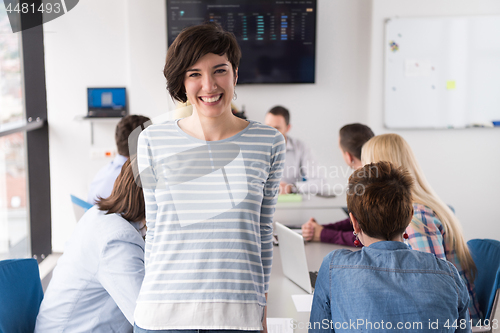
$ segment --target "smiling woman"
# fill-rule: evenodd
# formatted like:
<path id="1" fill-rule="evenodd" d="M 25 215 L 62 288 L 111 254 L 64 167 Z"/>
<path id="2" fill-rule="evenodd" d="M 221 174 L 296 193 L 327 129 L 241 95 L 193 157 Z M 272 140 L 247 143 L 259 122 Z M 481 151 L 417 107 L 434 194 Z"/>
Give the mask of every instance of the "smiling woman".
<path id="1" fill-rule="evenodd" d="M 169 48 L 164 69 L 164 74 L 167 81 L 167 88 L 173 99 L 183 102 L 188 100 L 184 86 L 184 74 L 202 57 L 210 53 L 226 56 L 226 62 L 229 62 L 235 78 L 237 78 L 237 70 L 241 56 L 241 52 L 235 38 L 232 34 L 225 31 L 219 26 L 215 24 L 205 24 L 192 27 L 185 30 L 178 36 L 173 44 Z M 205 40 L 192 37 L 196 35 L 204 35 Z"/>
<path id="2" fill-rule="evenodd" d="M 184 81 L 184 85 L 187 97 L 199 117 L 211 117 L 230 116 L 232 119 L 232 114 L 224 114 L 231 110 L 231 103 L 237 78 L 233 73 L 237 73 L 237 69 L 233 71 L 231 63 L 228 60 L 226 55 L 220 55 L 209 53 L 200 58 L 191 68 L 187 70 Z M 244 128 L 248 123 L 242 119 L 238 121 Z M 184 122 L 185 121 L 180 121 L 181 129 Z"/>
<path id="3" fill-rule="evenodd" d="M 138 151 L 139 169 L 144 187 L 147 226 L 145 263 L 147 267 L 135 314 L 135 332 L 159 332 L 177 330 L 189 333 L 199 330 L 250 331 L 266 331 L 266 303 L 272 260 L 272 223 L 284 161 L 285 143 L 283 136 L 274 128 L 238 118 L 230 111 L 241 53 L 235 37 L 216 24 L 210 23 L 188 28 L 182 31 L 168 50 L 164 73 L 167 80 L 167 88 L 173 99 L 182 102 L 189 101 L 193 106 L 193 114 L 187 118 L 148 127 L 139 138 Z"/>
<path id="4" fill-rule="evenodd" d="M 237 74 L 241 52 L 234 36 L 215 24 L 205 24 L 189 28 L 179 35 L 169 49 L 164 70 L 164 74 L 167 80 L 167 88 L 173 99 L 183 102 L 189 101 L 193 106 L 193 116 L 181 120 L 178 124 L 183 131 L 198 139 L 210 141 L 221 140 L 232 136 L 244 129 L 248 125 L 247 121 L 234 117 L 231 111 L 231 104 L 237 79 Z M 206 39 L 193 38 L 198 35 Z"/>

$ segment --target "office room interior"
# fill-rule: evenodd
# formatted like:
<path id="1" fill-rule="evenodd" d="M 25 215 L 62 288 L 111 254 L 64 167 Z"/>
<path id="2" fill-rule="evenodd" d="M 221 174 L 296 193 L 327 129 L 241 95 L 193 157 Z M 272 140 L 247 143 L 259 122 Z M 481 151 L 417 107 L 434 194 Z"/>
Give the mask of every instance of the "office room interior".
<path id="1" fill-rule="evenodd" d="M 252 84 L 236 86 L 237 98 L 233 103 L 239 108 L 245 107 L 246 117 L 263 123 L 266 112 L 273 106 L 282 105 L 290 109 L 292 128 L 290 135 L 301 139 L 311 147 L 321 165 L 337 168 L 338 174 L 329 180 L 334 184 L 346 184 L 349 173 L 338 147 L 338 131 L 345 124 L 357 122 L 369 125 L 376 134 L 396 132 L 408 141 L 432 187 L 445 202 L 453 206 L 462 225 L 466 240 L 477 238 L 500 239 L 500 226 L 497 222 L 498 188 L 500 184 L 500 174 L 496 171 L 500 162 L 500 131 L 495 128 L 436 129 L 387 129 L 384 124 L 384 24 L 386 19 L 396 17 L 423 17 L 500 15 L 500 2 L 493 0 L 318 0 L 317 5 L 315 84 Z M 167 47 L 166 4 L 164 0 L 141 1 L 137 0 L 84 0 L 62 17 L 44 24 L 45 69 L 49 133 L 51 223 L 52 229 L 52 252 L 63 252 L 65 244 L 77 224 L 69 194 L 86 198 L 90 183 L 99 169 L 109 162 L 110 158 L 92 156 L 96 151 L 115 150 L 114 130 L 118 120 L 94 122 L 92 132 L 90 121 L 78 119 L 87 114 L 87 87 L 126 87 L 129 113 L 144 115 L 153 119 L 175 109 L 175 105 L 167 93 L 163 69 Z"/>
<path id="2" fill-rule="evenodd" d="M 18 115 L 29 117 L 27 110 L 35 105 L 29 94 L 46 96 L 46 123 L 40 128 L 46 131 L 49 144 L 36 151 L 29 144 L 38 130 L 27 129 L 1 136 L 6 128 L 0 113 L 0 263 L 15 258 L 32 258 L 41 283 L 40 303 L 50 281 L 57 286 L 57 273 L 71 249 L 72 242 L 81 225 L 71 195 L 87 201 L 90 185 L 99 171 L 111 162 L 116 152 L 115 129 L 121 117 L 85 119 L 89 110 L 87 89 L 94 87 L 125 87 L 128 114 L 148 116 L 154 122 L 168 114 L 172 115 L 178 106 L 168 93 L 163 72 L 168 45 L 168 0 L 81 0 L 64 15 L 43 24 L 43 47 L 39 43 L 39 70 L 37 79 L 30 82 L 34 64 L 27 67 L 26 56 L 21 53 L 19 100 L 26 99 Z M 387 38 L 389 20 L 433 18 L 476 18 L 495 17 L 500 26 L 500 0 L 316 0 L 315 63 L 314 83 L 238 83 L 235 88 L 237 98 L 231 102 L 240 110 L 244 109 L 247 119 L 263 123 L 267 112 L 278 104 L 290 109 L 292 127 L 289 135 L 302 141 L 311 149 L 321 170 L 326 170 L 327 181 L 337 198 L 312 198 L 329 204 L 307 207 L 309 194 L 303 194 L 303 202 L 289 210 L 283 209 L 289 203 L 281 202 L 273 221 L 291 227 L 286 219 L 293 216 L 296 228 L 313 216 L 323 225 L 345 219 L 345 191 L 352 169 L 347 165 L 339 148 L 339 130 L 346 124 L 359 123 L 368 125 L 375 134 L 397 133 L 408 142 L 429 183 L 443 201 L 452 207 L 461 225 L 465 240 L 486 239 L 500 240 L 498 213 L 500 177 L 500 126 L 467 126 L 451 128 L 406 128 L 387 126 L 387 64 L 389 44 Z M 288 276 L 283 268 L 284 238 L 276 235 L 274 239 L 274 255 L 268 299 L 269 318 L 308 323 L 312 299 L 309 291 Z M 324 257 L 336 248 L 356 249 L 352 240 L 344 245 L 300 241 L 302 246 L 295 253 L 303 254 L 302 271 L 298 260 L 292 262 L 310 287 L 309 273 L 317 273 Z M 13 168 L 8 149 L 21 146 L 25 171 L 19 172 L 24 178 L 13 186 L 8 172 Z M 498 59 L 491 73 L 500 73 L 500 42 L 494 42 L 496 50 L 487 57 Z M 476 48 L 463 52 L 461 59 L 480 54 Z M 500 116 L 500 94 L 493 92 L 498 109 L 495 114 Z M 499 89 L 499 81 L 486 86 L 488 91 Z M 28 30 L 19 34 L 19 42 L 30 36 Z M 12 188 L 26 188 L 25 193 L 13 194 Z M 499 311 L 495 304 L 491 318 L 498 318 Z M 457 90 L 446 93 L 462 92 L 461 82 L 457 80 Z M 49 174 L 37 180 L 36 171 Z M 0 90 L 0 111 L 5 104 Z M 0 74 L 9 66 L 0 63 Z M 8 139 L 18 145 L 7 147 Z M 309 296 L 296 301 L 293 296 Z M 7 284 L 0 284 L 0 295 Z M 24 298 L 20 293 L 9 298 Z"/>
<path id="3" fill-rule="evenodd" d="M 247 118 L 262 122 L 266 113 L 272 106 L 280 104 L 290 108 L 292 128 L 290 134 L 305 141 L 314 151 L 320 165 L 338 166 L 338 176 L 330 180 L 345 185 L 348 174 L 338 147 L 338 130 L 345 124 L 356 122 L 367 124 L 377 134 L 394 132 L 403 136 L 412 147 L 430 183 L 445 202 L 453 206 L 462 225 L 466 240 L 477 238 L 500 238 L 500 225 L 496 222 L 500 174 L 495 171 L 500 162 L 500 131 L 495 128 L 392 130 L 384 127 L 384 21 L 392 17 L 466 16 L 500 14 L 500 2 L 492 0 L 468 1 L 332 0 L 318 0 L 317 11 L 316 59 L 316 82 L 312 84 L 264 84 L 236 85 L 237 99 L 233 103 L 240 109 L 244 104 Z M 166 15 L 165 1 L 110 0 L 105 1 L 85 0 L 61 18 L 44 24 L 45 59 L 50 149 L 52 224 L 52 251 L 63 252 L 65 243 L 77 223 L 69 197 L 71 193 L 84 198 L 95 173 L 110 160 L 91 158 L 91 149 L 114 149 L 114 122 L 94 123 L 92 146 L 90 123 L 74 119 L 87 113 L 86 87 L 126 86 L 130 113 L 146 115 L 152 119 L 174 109 L 175 105 L 167 94 L 164 77 L 162 73 L 167 46 Z"/>

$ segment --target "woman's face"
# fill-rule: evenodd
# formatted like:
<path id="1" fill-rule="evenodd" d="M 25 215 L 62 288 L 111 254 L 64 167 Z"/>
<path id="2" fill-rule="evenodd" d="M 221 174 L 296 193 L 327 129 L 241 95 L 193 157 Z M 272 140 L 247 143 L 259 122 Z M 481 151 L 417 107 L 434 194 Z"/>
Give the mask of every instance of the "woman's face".
<path id="1" fill-rule="evenodd" d="M 193 105 L 199 116 L 210 117 L 217 117 L 221 115 L 225 112 L 231 112 L 231 102 L 234 93 L 234 89 L 237 79 L 234 75 L 232 65 L 228 60 L 226 55 L 218 55 L 210 53 L 201 58 L 185 72 L 184 85 L 189 102 Z"/>

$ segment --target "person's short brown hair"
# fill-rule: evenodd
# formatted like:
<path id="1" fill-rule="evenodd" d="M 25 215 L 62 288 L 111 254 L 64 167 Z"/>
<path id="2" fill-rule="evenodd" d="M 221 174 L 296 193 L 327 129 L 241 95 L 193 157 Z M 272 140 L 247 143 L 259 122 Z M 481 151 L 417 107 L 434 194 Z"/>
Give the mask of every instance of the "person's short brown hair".
<path id="1" fill-rule="evenodd" d="M 368 126 L 358 123 L 349 124 L 342 127 L 339 132 L 340 140 L 340 144 L 343 150 L 348 152 L 361 161 L 361 156 L 362 146 L 375 135 L 373 132 Z"/>
<path id="2" fill-rule="evenodd" d="M 184 86 L 185 72 L 192 66 L 202 57 L 210 53 L 222 56 L 226 55 L 228 60 L 232 65 L 234 77 L 236 78 L 236 73 L 241 57 L 241 51 L 236 39 L 232 33 L 225 31 L 218 23 L 210 22 L 186 28 L 179 34 L 169 48 L 168 48 L 164 70 L 164 75 L 167 81 L 167 89 L 172 98 L 183 103 L 187 101 L 186 91 Z"/>
<path id="3" fill-rule="evenodd" d="M 412 196 L 412 188 L 414 181 L 409 172 L 405 169 L 401 167 L 397 168 L 389 162 L 381 161 L 382 162 L 368 164 L 363 167 L 356 170 L 349 179 L 347 194 L 347 202 L 348 208 L 358 222 L 363 233 L 371 237 L 378 239 L 391 240 L 399 234 L 403 234 L 405 230 L 411 221 L 413 215 Z"/>
<path id="4" fill-rule="evenodd" d="M 130 222 L 137 222 L 145 219 L 145 205 L 142 187 L 139 179 L 135 180 L 133 170 L 132 163 L 137 163 L 135 158 L 126 161 L 122 167 L 121 171 L 114 184 L 111 195 L 107 198 L 98 198 L 96 203 L 100 211 L 107 211 L 107 214 L 116 213 L 120 215 L 126 220 Z"/>
<path id="5" fill-rule="evenodd" d="M 286 125 L 288 126 L 290 122 L 290 114 L 288 110 L 282 106 L 276 106 L 274 107 L 267 112 L 276 116 L 282 116 L 285 120 Z"/>
<path id="6" fill-rule="evenodd" d="M 129 144 L 128 140 L 131 133 L 138 127 L 142 125 L 146 122 L 150 120 L 149 118 L 144 116 L 138 115 L 130 115 L 123 117 L 117 125 L 115 131 L 115 139 L 117 147 L 118 154 L 126 157 L 130 157 L 129 148 Z"/>

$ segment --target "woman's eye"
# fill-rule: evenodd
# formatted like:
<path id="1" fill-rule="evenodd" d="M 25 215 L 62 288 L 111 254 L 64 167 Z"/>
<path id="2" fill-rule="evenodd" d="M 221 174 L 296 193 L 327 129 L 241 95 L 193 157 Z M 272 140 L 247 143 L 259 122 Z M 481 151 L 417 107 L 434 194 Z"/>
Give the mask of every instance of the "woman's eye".
<path id="1" fill-rule="evenodd" d="M 189 74 L 189 77 L 196 77 L 200 75 L 199 73 L 193 73 Z"/>
<path id="2" fill-rule="evenodd" d="M 218 69 L 214 72 L 217 73 L 224 73 L 227 71 L 224 69 Z"/>

